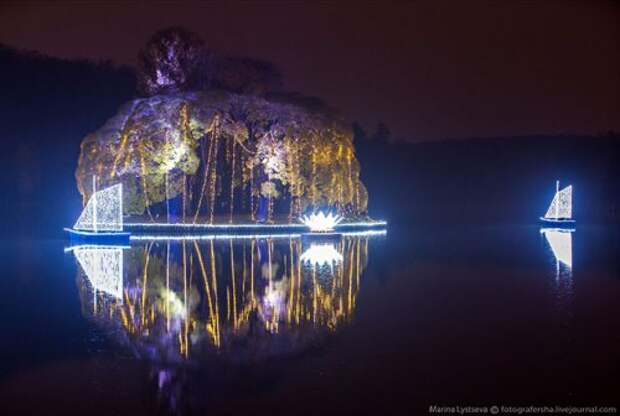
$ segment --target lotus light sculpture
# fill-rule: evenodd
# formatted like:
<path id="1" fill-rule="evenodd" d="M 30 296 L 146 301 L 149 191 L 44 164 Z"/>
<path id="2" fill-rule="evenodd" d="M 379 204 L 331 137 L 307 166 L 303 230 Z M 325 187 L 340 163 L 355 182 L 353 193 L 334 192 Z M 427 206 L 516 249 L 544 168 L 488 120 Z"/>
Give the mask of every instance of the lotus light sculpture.
<path id="1" fill-rule="evenodd" d="M 301 218 L 301 222 L 308 226 L 312 232 L 328 232 L 333 231 L 335 226 L 342 221 L 342 217 L 332 214 L 331 212 L 326 215 L 322 212 L 317 213 L 313 213 L 310 215 L 305 215 Z"/>

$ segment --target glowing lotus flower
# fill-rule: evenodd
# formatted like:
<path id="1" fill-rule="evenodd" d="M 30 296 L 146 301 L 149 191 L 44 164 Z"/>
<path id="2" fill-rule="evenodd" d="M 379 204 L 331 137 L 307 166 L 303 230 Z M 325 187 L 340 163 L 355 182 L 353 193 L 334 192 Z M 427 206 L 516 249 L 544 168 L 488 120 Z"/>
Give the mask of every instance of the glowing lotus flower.
<path id="1" fill-rule="evenodd" d="M 320 267 L 326 265 L 332 266 L 335 263 L 340 263 L 344 257 L 340 254 L 332 244 L 312 244 L 301 256 L 300 260 L 304 263 L 312 264 Z"/>
<path id="2" fill-rule="evenodd" d="M 322 212 L 314 213 L 309 216 L 306 215 L 301 218 L 301 220 L 305 225 L 309 227 L 312 232 L 327 232 L 332 231 L 337 224 L 342 221 L 342 217 L 329 213 L 326 215 Z"/>

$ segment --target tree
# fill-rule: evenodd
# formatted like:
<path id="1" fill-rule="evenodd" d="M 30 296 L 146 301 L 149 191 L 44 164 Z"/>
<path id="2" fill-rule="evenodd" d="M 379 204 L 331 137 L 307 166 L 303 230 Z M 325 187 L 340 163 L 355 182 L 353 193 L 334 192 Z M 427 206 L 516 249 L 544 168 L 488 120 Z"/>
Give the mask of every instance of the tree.
<path id="1" fill-rule="evenodd" d="M 243 94 L 252 94 L 259 95 L 274 91 L 281 87 L 282 83 L 282 76 L 279 70 L 271 62 L 243 57 L 223 57 L 218 59 L 217 65 L 217 73 L 214 77 L 214 82 L 217 87 L 233 92 Z"/>
<path id="2" fill-rule="evenodd" d="M 277 102 L 295 105 L 302 108 L 311 113 L 334 114 L 335 110 L 329 107 L 321 98 L 305 95 L 298 92 L 290 92 L 278 91 L 264 94 L 265 98 L 272 102 Z"/>
<path id="3" fill-rule="evenodd" d="M 244 57 L 230 57 L 218 54 L 208 49 L 201 38 L 196 34 L 180 27 L 172 27 L 154 33 L 139 54 L 139 69 L 138 80 L 140 93 L 147 95 L 165 94 L 189 90 L 206 90 L 212 88 L 218 88 L 237 93 L 261 95 L 279 89 L 282 83 L 282 74 L 271 62 Z"/>
<path id="4" fill-rule="evenodd" d="M 139 54 L 139 69 L 138 80 L 140 92 L 146 95 L 151 95 L 171 93 L 189 89 L 200 89 L 205 87 L 204 82 L 209 79 L 205 74 L 205 66 L 209 63 L 210 54 L 206 49 L 201 38 L 194 33 L 179 27 L 172 27 L 154 33 Z"/>
<path id="5" fill-rule="evenodd" d="M 366 132 L 360 124 L 356 121 L 352 123 L 353 137 L 353 138 L 355 142 L 365 141 L 369 140 Z"/>

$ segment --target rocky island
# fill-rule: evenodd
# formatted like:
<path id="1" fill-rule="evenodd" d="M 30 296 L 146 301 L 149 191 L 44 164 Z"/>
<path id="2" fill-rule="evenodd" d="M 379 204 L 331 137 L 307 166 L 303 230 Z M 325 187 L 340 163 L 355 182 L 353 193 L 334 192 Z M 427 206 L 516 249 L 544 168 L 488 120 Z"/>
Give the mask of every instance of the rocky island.
<path id="1" fill-rule="evenodd" d="M 123 186 L 123 210 L 125 215 L 156 222 L 214 223 L 242 221 L 260 222 L 295 221 L 302 213 L 319 209 L 336 211 L 348 220 L 367 217 L 367 192 L 361 180 L 350 127 L 325 106 L 308 105 L 311 101 L 294 94 L 270 91 L 266 86 L 273 78 L 271 69 L 265 63 L 244 59 L 214 57 L 194 35 L 178 29 L 168 29 L 153 36 L 141 54 L 140 84 L 143 96 L 128 102 L 98 130 L 83 139 L 76 174 L 78 187 L 85 202 L 91 196 L 93 175 L 98 189 L 121 182 Z"/>

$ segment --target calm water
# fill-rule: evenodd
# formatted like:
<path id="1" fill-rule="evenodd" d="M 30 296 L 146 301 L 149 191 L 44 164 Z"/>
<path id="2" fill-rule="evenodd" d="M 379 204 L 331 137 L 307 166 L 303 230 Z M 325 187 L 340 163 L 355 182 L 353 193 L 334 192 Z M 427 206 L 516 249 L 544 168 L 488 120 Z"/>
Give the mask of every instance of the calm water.
<path id="1" fill-rule="evenodd" d="M 427 413 L 429 405 L 538 405 L 553 404 L 617 406 L 620 350 L 620 272 L 618 230 L 583 226 L 573 233 L 541 234 L 537 226 L 390 229 L 386 237 L 345 237 L 339 241 L 315 242 L 297 239 L 251 240 L 137 241 L 127 248 L 78 248 L 66 253 L 64 241 L 23 241 L 2 243 L 4 271 L 1 282 L 0 398 L 5 410 L 12 413 L 165 414 L 210 413 L 351 414 L 376 409 L 383 413 Z"/>

